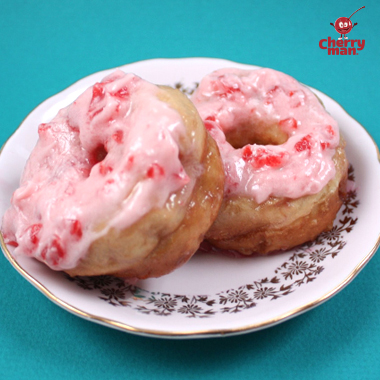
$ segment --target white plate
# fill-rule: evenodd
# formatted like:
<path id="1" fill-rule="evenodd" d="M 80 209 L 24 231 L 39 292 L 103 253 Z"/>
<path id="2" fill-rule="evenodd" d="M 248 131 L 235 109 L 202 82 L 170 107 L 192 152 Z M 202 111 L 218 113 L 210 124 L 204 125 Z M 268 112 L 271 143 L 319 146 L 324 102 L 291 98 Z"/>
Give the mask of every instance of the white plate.
<path id="1" fill-rule="evenodd" d="M 211 252 L 199 252 L 185 265 L 176 271 L 164 277 L 140 281 L 132 286 L 110 276 L 91 278 L 70 279 L 62 273 L 53 271 L 35 260 L 25 257 L 16 261 L 12 256 L 12 247 L 6 247 L 1 237 L 3 251 L 16 270 L 51 300 L 72 313 L 98 323 L 138 334 L 165 337 L 194 337 L 217 336 L 253 331 L 279 323 L 314 307 L 333 296 L 353 279 L 374 254 L 379 244 L 380 220 L 380 203 L 377 198 L 380 187 L 379 153 L 375 143 L 361 125 L 352 118 L 333 100 L 317 90 L 313 90 L 321 99 L 330 113 L 336 118 L 347 141 L 347 153 L 354 170 L 356 190 L 352 192 L 336 219 L 334 228 L 330 233 L 322 234 L 315 242 L 285 253 L 263 257 L 236 258 Z M 25 120 L 4 146 L 0 158 L 0 216 L 8 209 L 11 196 L 18 184 L 23 167 L 37 139 L 37 128 L 40 123 L 49 121 L 59 109 L 71 103 L 80 93 L 114 69 L 93 74 L 79 81 L 72 86 L 42 103 Z M 224 67 L 258 68 L 218 59 L 190 58 L 166 60 L 162 59 L 139 62 L 120 67 L 127 72 L 132 72 L 154 83 L 176 86 L 190 93 L 203 76 L 216 69 Z"/>

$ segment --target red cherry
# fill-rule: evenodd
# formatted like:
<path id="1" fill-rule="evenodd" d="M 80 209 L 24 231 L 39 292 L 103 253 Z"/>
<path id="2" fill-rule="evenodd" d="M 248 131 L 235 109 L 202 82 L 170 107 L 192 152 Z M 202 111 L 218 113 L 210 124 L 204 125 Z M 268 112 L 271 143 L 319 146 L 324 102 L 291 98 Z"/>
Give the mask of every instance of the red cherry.
<path id="1" fill-rule="evenodd" d="M 51 244 L 50 251 L 50 255 L 51 261 L 54 266 L 58 265 L 58 264 L 60 260 L 61 259 L 65 257 L 66 253 L 61 244 L 60 240 L 58 236 L 56 236 L 52 242 Z"/>
<path id="2" fill-rule="evenodd" d="M 275 86 L 268 91 L 267 91 L 266 95 L 270 97 L 272 97 L 276 91 L 278 91 L 280 89 L 279 86 L 275 85 Z"/>
<path id="3" fill-rule="evenodd" d="M 122 87 L 121 89 L 114 93 L 112 95 L 121 99 L 125 99 L 129 97 L 130 96 L 129 91 L 127 87 Z"/>
<path id="4" fill-rule="evenodd" d="M 132 168 L 134 161 L 134 156 L 130 156 L 127 161 L 125 168 L 126 170 L 130 170 Z"/>
<path id="5" fill-rule="evenodd" d="M 60 241 L 58 237 L 56 237 L 53 241 L 51 246 L 54 251 L 55 251 L 59 258 L 63 258 L 65 256 L 65 252 L 62 247 L 60 243 Z"/>
<path id="6" fill-rule="evenodd" d="M 39 233 L 42 228 L 42 224 L 35 224 L 31 226 L 30 226 L 28 230 L 30 240 L 33 245 L 37 245 L 39 242 L 39 236 L 38 238 Z"/>
<path id="7" fill-rule="evenodd" d="M 210 131 L 215 128 L 215 126 L 213 122 L 206 120 L 205 119 L 204 124 L 205 128 L 209 131 Z"/>
<path id="8" fill-rule="evenodd" d="M 252 158 L 252 150 L 250 146 L 248 145 L 244 147 L 242 152 L 242 156 L 243 160 L 247 162 L 248 161 Z"/>
<path id="9" fill-rule="evenodd" d="M 254 153 L 249 145 L 243 148 L 242 155 L 243 160 L 251 163 L 254 167 L 259 168 L 265 166 L 273 167 L 277 167 L 282 164 L 285 153 L 281 152 L 277 153 L 271 152 L 263 148 L 257 148 Z"/>
<path id="10" fill-rule="evenodd" d="M 70 234 L 76 236 L 77 238 L 81 238 L 83 234 L 82 230 L 82 226 L 80 221 L 76 219 L 71 219 L 73 220 L 70 220 L 71 225 L 70 230 Z"/>
<path id="11" fill-rule="evenodd" d="M 264 104 L 267 105 L 273 104 L 273 96 L 277 91 L 282 90 L 279 86 L 275 85 L 275 86 L 266 92 L 266 96 L 265 99 Z"/>
<path id="12" fill-rule="evenodd" d="M 156 178 L 164 175 L 164 170 L 159 164 L 155 163 L 154 162 L 148 170 L 147 173 L 147 177 L 150 178 Z"/>
<path id="13" fill-rule="evenodd" d="M 117 143 L 121 143 L 123 139 L 123 131 L 121 130 L 117 130 L 112 136 L 112 137 Z"/>
<path id="14" fill-rule="evenodd" d="M 304 137 L 299 141 L 295 144 L 295 147 L 296 151 L 301 152 L 306 150 L 310 150 L 311 148 L 311 137 L 312 136 L 308 135 Z"/>
<path id="15" fill-rule="evenodd" d="M 341 34 L 348 34 L 352 29 L 352 23 L 350 19 L 346 17 L 341 17 L 337 19 L 334 26 L 337 32 Z"/>
<path id="16" fill-rule="evenodd" d="M 92 100 L 92 101 L 97 100 L 99 100 L 103 98 L 105 94 L 104 88 L 104 84 L 100 83 L 95 83 L 93 87 Z"/>
<path id="17" fill-rule="evenodd" d="M 113 168 L 111 166 L 103 164 L 104 163 L 100 163 L 99 166 L 99 172 L 101 175 L 105 175 L 113 171 Z"/>
<path id="18" fill-rule="evenodd" d="M 254 162 L 256 167 L 268 166 L 273 167 L 277 167 L 281 165 L 284 154 L 283 152 L 279 153 L 274 153 L 266 151 L 268 150 L 262 149 L 257 149 L 256 153 L 253 157 Z"/>
<path id="19" fill-rule="evenodd" d="M 327 134 L 328 132 L 331 136 L 335 136 L 335 132 L 332 126 L 330 125 L 329 124 L 326 128 Z"/>
<path id="20" fill-rule="evenodd" d="M 45 133 L 46 132 L 50 129 L 51 129 L 51 125 L 44 123 L 43 123 L 39 125 L 38 129 L 38 133 L 41 134 Z"/>
<path id="21" fill-rule="evenodd" d="M 65 257 L 66 253 L 62 246 L 60 239 L 56 234 L 54 238 L 51 243 L 50 246 L 45 246 L 41 253 L 41 258 L 46 261 L 48 261 L 54 266 L 58 265 L 58 264 L 60 260 L 61 259 Z M 48 259 L 47 255 L 49 255 Z"/>
<path id="22" fill-rule="evenodd" d="M 326 150 L 325 149 L 330 147 L 330 143 L 321 141 L 320 143 L 322 150 Z"/>

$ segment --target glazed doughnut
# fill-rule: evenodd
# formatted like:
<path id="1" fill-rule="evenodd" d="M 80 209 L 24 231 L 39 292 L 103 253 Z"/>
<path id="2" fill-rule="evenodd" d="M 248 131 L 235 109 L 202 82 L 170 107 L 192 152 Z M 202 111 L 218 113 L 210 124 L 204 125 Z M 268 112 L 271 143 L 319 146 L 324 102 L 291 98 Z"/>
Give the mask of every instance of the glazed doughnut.
<path id="1" fill-rule="evenodd" d="M 263 254 L 273 251 L 287 249 L 314 239 L 320 233 L 332 228 L 333 221 L 344 197 L 348 165 L 344 150 L 345 143 L 339 133 L 338 124 L 325 110 L 318 98 L 307 88 L 288 75 L 269 69 L 246 70 L 236 69 L 221 69 L 210 74 L 202 80 L 192 99 L 213 138 L 217 141 L 222 156 L 226 176 L 224 200 L 217 219 L 205 237 L 218 248 L 235 250 L 247 255 L 255 252 Z"/>
<path id="2" fill-rule="evenodd" d="M 126 74 L 117 70 L 87 90 L 69 106 L 61 110 L 51 122 L 38 126 L 39 139 L 25 167 L 20 186 L 14 193 L 11 204 L 3 219 L 2 231 L 6 243 L 15 246 L 14 255 L 25 254 L 46 263 L 52 269 L 66 271 L 70 276 L 114 274 L 128 278 L 157 277 L 168 273 L 187 261 L 197 249 L 205 233 L 216 218 L 223 196 L 224 172 L 217 146 L 206 130 L 194 106 L 180 91 L 164 86 L 156 86 L 132 74 Z"/>

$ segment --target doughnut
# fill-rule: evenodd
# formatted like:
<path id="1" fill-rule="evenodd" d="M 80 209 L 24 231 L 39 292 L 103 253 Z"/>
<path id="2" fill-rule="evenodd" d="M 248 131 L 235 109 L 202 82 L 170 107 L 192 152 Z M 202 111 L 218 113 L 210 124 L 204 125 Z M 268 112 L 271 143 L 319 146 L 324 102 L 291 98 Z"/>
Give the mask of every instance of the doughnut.
<path id="1" fill-rule="evenodd" d="M 38 125 L 39 139 L 26 164 L 19 188 L 14 192 L 11 203 L 3 218 L 2 231 L 5 242 L 15 247 L 13 255 L 26 255 L 41 261 L 54 270 L 64 271 L 71 276 L 89 276 L 110 274 L 128 278 L 158 277 L 168 273 L 186 262 L 194 254 L 208 229 L 215 220 L 223 198 L 224 170 L 217 146 L 206 130 L 198 113 L 189 99 L 179 91 L 165 86 L 156 86 L 134 75 L 117 70 L 89 88 L 71 104 L 58 112 L 52 121 Z"/>
<path id="2" fill-rule="evenodd" d="M 206 239 L 215 246 L 223 249 L 234 250 L 246 255 L 254 253 L 265 254 L 274 251 L 286 250 L 314 239 L 322 232 L 332 229 L 333 222 L 345 196 L 348 166 L 344 150 L 345 142 L 339 131 L 338 124 L 326 111 L 316 95 L 293 78 L 283 73 L 270 69 L 245 70 L 232 68 L 218 70 L 204 77 L 191 98 L 210 133 L 217 142 L 222 157 L 226 177 L 224 199 L 216 220 L 206 235 Z"/>

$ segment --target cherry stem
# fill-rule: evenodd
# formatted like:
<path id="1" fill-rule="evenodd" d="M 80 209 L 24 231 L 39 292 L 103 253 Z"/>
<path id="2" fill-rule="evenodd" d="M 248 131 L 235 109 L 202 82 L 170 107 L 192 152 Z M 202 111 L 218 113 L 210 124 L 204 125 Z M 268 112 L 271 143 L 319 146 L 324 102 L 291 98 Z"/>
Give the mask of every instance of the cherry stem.
<path id="1" fill-rule="evenodd" d="M 355 13 L 364 8 L 366 7 L 364 6 L 360 8 L 353 13 L 349 18 L 350 19 Z"/>

